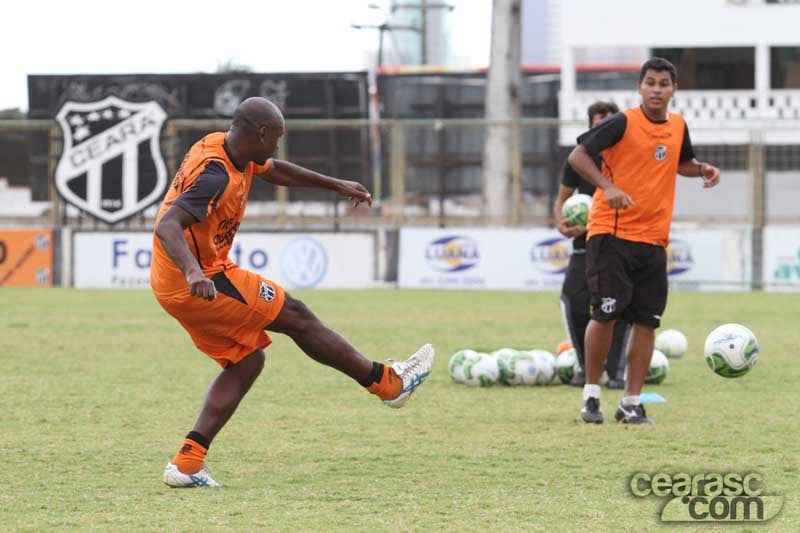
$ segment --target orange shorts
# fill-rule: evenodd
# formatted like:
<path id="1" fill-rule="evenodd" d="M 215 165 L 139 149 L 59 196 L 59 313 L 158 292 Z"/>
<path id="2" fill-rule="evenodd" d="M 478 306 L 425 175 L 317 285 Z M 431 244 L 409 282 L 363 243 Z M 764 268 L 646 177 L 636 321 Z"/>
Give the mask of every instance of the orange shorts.
<path id="1" fill-rule="evenodd" d="M 211 357 L 224 368 L 230 364 L 235 364 L 256 350 L 268 346 L 272 341 L 263 329 L 274 321 L 282 309 L 285 299 L 284 290 L 277 284 L 258 275 L 238 267 L 230 268 L 211 277 L 217 289 L 216 300 L 210 301 L 190 295 L 188 284 L 185 290 L 175 293 L 156 295 L 160 305 L 186 329 L 198 349 Z"/>

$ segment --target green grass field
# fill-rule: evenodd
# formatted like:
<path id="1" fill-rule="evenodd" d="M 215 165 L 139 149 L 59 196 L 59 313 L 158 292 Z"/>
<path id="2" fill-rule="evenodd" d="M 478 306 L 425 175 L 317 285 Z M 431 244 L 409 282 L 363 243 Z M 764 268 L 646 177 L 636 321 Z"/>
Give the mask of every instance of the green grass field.
<path id="1" fill-rule="evenodd" d="M 2 289 L 0 319 L 0 529 L 228 530 L 455 531 L 638 531 L 667 529 L 657 521 L 663 499 L 632 497 L 626 483 L 633 472 L 757 471 L 764 476 L 767 493 L 785 495 L 782 513 L 767 525 L 750 525 L 751 530 L 800 531 L 797 397 L 800 299 L 796 294 L 672 292 L 663 325 L 680 329 L 689 337 L 690 354 L 675 361 L 664 384 L 645 389 L 665 395 L 669 403 L 648 408 L 656 426 L 631 428 L 611 423 L 590 427 L 578 421 L 580 390 L 566 386 L 471 389 L 451 382 L 446 369 L 449 356 L 458 348 L 542 347 L 552 351 L 564 335 L 556 293 L 377 291 L 296 291 L 315 313 L 372 358 L 404 358 L 424 342 L 433 342 L 439 354 L 431 377 L 405 409 L 389 410 L 348 378 L 307 358 L 286 338 L 275 334 L 264 373 L 210 449 L 209 464 L 225 487 L 217 490 L 170 490 L 161 484 L 161 471 L 192 424 L 206 387 L 219 368 L 196 350 L 180 326 L 161 309 L 149 292 Z M 708 370 L 701 354 L 706 333 L 723 322 L 743 322 L 758 335 L 761 351 L 759 363 L 749 375 L 725 381 Z M 607 421 L 621 393 L 604 389 L 603 403 Z M 689 524 L 679 529 L 739 531 L 742 526 Z"/>

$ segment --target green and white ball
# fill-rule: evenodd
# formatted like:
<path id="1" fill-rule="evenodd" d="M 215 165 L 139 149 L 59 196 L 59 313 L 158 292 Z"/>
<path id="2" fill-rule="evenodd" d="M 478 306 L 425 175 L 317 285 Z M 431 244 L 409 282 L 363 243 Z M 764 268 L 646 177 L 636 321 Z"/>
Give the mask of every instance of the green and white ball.
<path id="1" fill-rule="evenodd" d="M 757 339 L 751 330 L 741 324 L 731 323 L 722 325 L 712 331 L 708 336 L 705 343 L 704 354 L 707 363 L 714 372 L 722 377 L 731 378 L 739 377 L 747 373 L 754 367 L 758 360 L 759 350 Z"/>
<path id="2" fill-rule="evenodd" d="M 523 351 L 519 351 L 511 357 L 508 362 L 508 373 L 505 382 L 510 385 L 534 385 L 536 381 L 537 368 L 534 358 L 530 353 Z"/>
<path id="3" fill-rule="evenodd" d="M 470 349 L 464 349 L 456 352 L 451 356 L 448 366 L 448 371 L 453 381 L 460 383 L 464 383 L 465 378 L 464 373 L 464 364 L 471 361 L 476 361 L 480 359 L 480 354 Z"/>
<path id="4" fill-rule="evenodd" d="M 507 384 L 510 376 L 510 359 L 519 352 L 517 350 L 510 348 L 502 348 L 491 353 L 497 362 L 499 371 L 499 381 Z"/>
<path id="5" fill-rule="evenodd" d="M 547 385 L 551 383 L 555 377 L 556 373 L 556 358 L 551 352 L 540 349 L 534 349 L 529 352 L 533 357 L 536 364 L 537 375 L 536 376 L 535 384 L 540 385 Z"/>
<path id="6" fill-rule="evenodd" d="M 592 201 L 592 197 L 585 194 L 575 194 L 567 199 L 562 206 L 562 218 L 568 226 L 586 226 L 588 222 L 589 213 L 591 209 Z"/>
<path id="7" fill-rule="evenodd" d="M 487 354 L 480 354 L 480 357 L 476 360 L 469 359 L 463 366 L 464 372 L 464 384 L 473 387 L 483 387 L 495 385 L 499 378 L 499 369 L 497 363 L 497 359 Z"/>
<path id="8" fill-rule="evenodd" d="M 556 361 L 556 373 L 560 381 L 566 384 L 570 382 L 575 374 L 578 363 L 577 354 L 575 348 L 571 348 L 564 351 L 557 356 Z"/>
<path id="9" fill-rule="evenodd" d="M 645 383 L 650 384 L 659 384 L 663 382 L 667 375 L 669 368 L 669 363 L 665 354 L 656 348 L 653 352 L 648 372 L 645 379 Z"/>
<path id="10" fill-rule="evenodd" d="M 688 349 L 688 341 L 683 333 L 675 329 L 668 329 L 659 333 L 655 340 L 655 348 L 661 351 L 669 358 L 679 358 L 684 356 Z"/>

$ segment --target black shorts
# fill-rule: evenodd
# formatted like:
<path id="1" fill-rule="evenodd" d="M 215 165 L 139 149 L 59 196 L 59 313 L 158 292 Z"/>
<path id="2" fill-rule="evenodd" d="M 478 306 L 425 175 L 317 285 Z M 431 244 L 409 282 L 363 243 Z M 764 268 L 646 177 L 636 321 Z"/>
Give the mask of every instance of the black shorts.
<path id="1" fill-rule="evenodd" d="M 631 323 L 636 323 L 659 327 L 661 318 L 666 306 L 668 287 L 666 264 L 666 251 L 662 246 L 620 239 L 609 234 L 593 235 L 587 243 L 587 281 L 591 293 L 592 319 L 606 321 L 622 318 Z"/>

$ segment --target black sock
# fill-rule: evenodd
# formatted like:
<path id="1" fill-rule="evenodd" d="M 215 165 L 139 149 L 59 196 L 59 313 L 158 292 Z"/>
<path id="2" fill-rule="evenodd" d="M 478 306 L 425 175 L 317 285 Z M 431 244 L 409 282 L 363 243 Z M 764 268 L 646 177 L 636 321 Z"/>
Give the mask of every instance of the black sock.
<path id="1" fill-rule="evenodd" d="M 380 381 L 382 377 L 384 369 L 383 363 L 373 362 L 373 366 L 371 371 L 368 377 L 364 380 L 358 382 L 364 387 L 368 387 L 373 384 Z"/>
<path id="2" fill-rule="evenodd" d="M 187 434 L 186 438 L 190 439 L 194 441 L 202 446 L 207 450 L 209 449 L 210 445 L 210 441 L 206 437 L 199 433 L 195 431 L 191 431 Z"/>

